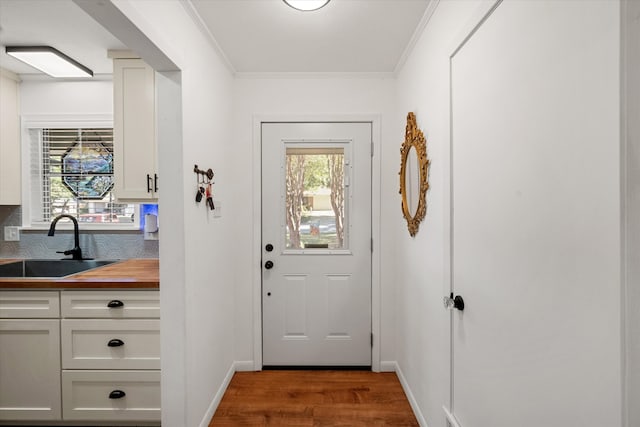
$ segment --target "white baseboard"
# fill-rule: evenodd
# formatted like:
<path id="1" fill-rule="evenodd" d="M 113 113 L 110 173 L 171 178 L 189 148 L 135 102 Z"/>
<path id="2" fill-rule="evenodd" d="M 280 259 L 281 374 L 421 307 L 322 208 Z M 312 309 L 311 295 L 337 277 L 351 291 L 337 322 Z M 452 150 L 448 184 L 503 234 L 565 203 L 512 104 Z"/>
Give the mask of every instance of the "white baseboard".
<path id="1" fill-rule="evenodd" d="M 442 406 L 443 410 L 450 427 L 461 427 L 454 415 L 445 407 L 447 406 Z"/>
<path id="2" fill-rule="evenodd" d="M 248 361 L 235 361 L 234 363 L 234 367 L 236 372 L 249 371 L 256 371 L 253 359 Z"/>
<path id="3" fill-rule="evenodd" d="M 380 364 L 380 372 L 395 372 L 397 367 L 397 363 L 394 361 L 381 361 Z"/>
<path id="4" fill-rule="evenodd" d="M 201 427 L 207 427 L 213 417 L 218 406 L 222 399 L 233 376 L 236 371 L 236 364 L 245 362 L 233 362 L 230 367 L 223 381 L 215 395 L 209 407 L 199 425 Z"/>
<path id="5" fill-rule="evenodd" d="M 424 427 L 428 427 L 425 419 L 410 388 L 408 383 L 402 371 L 397 362 L 392 362 L 395 366 L 394 372 L 395 371 L 399 379 L 405 393 L 416 418 L 420 426 Z"/>

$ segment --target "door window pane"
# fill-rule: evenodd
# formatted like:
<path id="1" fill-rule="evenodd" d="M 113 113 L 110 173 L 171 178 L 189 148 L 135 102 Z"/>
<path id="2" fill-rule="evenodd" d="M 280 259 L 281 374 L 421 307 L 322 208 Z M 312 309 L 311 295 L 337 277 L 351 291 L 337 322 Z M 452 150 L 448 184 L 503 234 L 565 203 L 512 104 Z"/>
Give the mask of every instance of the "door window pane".
<path id="1" fill-rule="evenodd" d="M 344 148 L 307 148 L 287 147 L 286 152 L 285 182 L 286 204 L 285 209 L 286 249 L 346 249 L 345 228 L 345 205 Z"/>

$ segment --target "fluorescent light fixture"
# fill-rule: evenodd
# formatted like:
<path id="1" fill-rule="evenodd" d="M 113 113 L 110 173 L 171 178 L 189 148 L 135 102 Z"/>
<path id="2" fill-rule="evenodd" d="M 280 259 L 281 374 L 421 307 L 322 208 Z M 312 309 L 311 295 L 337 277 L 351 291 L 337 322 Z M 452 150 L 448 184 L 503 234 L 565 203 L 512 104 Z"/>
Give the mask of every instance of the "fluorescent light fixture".
<path id="1" fill-rule="evenodd" d="M 285 3 L 295 9 L 303 11 L 312 11 L 317 10 L 325 6 L 330 0 L 283 0 Z"/>
<path id="2" fill-rule="evenodd" d="M 88 68 L 50 46 L 7 46 L 5 50 L 7 54 L 49 75 L 58 78 L 76 78 L 81 77 L 85 78 L 93 76 L 93 72 Z"/>

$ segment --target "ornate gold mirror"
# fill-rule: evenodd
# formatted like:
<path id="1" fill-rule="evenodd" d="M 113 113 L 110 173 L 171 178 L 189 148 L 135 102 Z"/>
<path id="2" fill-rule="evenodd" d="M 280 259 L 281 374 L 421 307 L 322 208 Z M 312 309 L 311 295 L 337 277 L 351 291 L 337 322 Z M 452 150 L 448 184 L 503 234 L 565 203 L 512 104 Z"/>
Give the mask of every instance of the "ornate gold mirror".
<path id="1" fill-rule="evenodd" d="M 420 222 L 425 218 L 427 205 L 426 202 L 426 193 L 429 187 L 428 178 L 428 174 L 430 162 L 427 156 L 426 141 L 422 132 L 417 126 L 415 114 L 411 112 L 407 114 L 407 120 L 405 136 L 405 140 L 402 145 L 401 150 L 400 189 L 400 193 L 402 196 L 402 209 L 403 215 L 407 221 L 408 230 L 411 236 L 415 236 L 418 230 Z"/>

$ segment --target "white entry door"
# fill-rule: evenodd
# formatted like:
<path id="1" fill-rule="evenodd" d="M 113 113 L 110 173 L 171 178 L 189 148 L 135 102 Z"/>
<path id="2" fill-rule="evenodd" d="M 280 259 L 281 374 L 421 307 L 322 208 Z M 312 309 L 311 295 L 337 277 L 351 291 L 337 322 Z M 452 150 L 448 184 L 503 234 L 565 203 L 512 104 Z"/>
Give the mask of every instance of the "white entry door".
<path id="1" fill-rule="evenodd" d="M 551 2 L 503 0 L 451 58 L 452 130 L 451 216 L 452 232 L 452 291 L 464 299 L 464 310 L 452 311 L 452 425 L 464 427 L 595 427 L 619 425 L 619 292 L 619 205 L 617 189 L 619 184 L 617 54 L 610 46 L 617 45 L 619 12 L 613 1 Z"/>
<path id="2" fill-rule="evenodd" d="M 262 170 L 263 366 L 371 366 L 371 151 L 372 131 L 370 123 L 262 123 Z"/>

